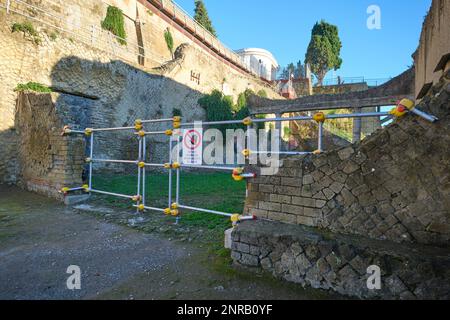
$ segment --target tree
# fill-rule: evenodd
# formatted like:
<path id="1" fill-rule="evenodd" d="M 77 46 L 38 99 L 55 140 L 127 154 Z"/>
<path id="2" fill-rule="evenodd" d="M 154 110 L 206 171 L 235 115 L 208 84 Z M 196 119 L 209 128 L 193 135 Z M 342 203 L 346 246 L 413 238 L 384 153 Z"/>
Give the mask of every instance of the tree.
<path id="1" fill-rule="evenodd" d="M 167 28 L 164 33 L 164 36 L 167 47 L 171 53 L 172 59 L 174 59 L 174 55 L 173 51 L 174 47 L 174 42 L 173 37 L 169 28 Z"/>
<path id="2" fill-rule="evenodd" d="M 281 70 L 280 74 L 279 79 L 284 80 L 289 80 L 290 75 L 293 75 L 296 79 L 305 77 L 305 68 L 302 63 L 301 61 L 298 61 L 296 66 L 293 62 L 287 65 L 287 66 L 282 69 Z"/>
<path id="3" fill-rule="evenodd" d="M 195 0 L 195 14 L 194 19 L 202 26 L 212 34 L 217 37 L 217 35 L 214 27 L 213 26 L 208 14 L 206 7 L 203 1 L 201 0 Z"/>
<path id="4" fill-rule="evenodd" d="M 342 46 L 339 36 L 337 27 L 322 20 L 322 21 L 315 24 L 312 30 L 311 40 L 306 54 L 305 63 L 310 65 L 312 73 L 317 77 L 319 85 L 322 85 L 326 74 L 332 69 L 337 70 L 341 67 L 342 61 L 340 54 Z"/>

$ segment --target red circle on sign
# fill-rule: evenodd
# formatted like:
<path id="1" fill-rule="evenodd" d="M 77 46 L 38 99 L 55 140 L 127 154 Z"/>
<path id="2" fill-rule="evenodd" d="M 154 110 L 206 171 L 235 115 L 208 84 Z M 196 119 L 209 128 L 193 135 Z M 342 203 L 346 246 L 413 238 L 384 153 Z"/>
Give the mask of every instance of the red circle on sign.
<path id="1" fill-rule="evenodd" d="M 190 149 L 195 149 L 199 147 L 201 143 L 202 139 L 202 138 L 199 132 L 195 130 L 190 130 L 185 133 L 183 141 L 185 146 Z M 197 137 L 197 139 L 194 138 Z"/>

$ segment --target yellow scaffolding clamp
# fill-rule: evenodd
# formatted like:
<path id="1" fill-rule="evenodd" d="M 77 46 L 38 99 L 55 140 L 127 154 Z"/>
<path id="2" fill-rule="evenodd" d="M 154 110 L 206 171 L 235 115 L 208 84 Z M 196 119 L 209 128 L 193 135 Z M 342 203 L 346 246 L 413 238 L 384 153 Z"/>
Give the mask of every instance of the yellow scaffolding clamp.
<path id="1" fill-rule="evenodd" d="M 396 118 L 400 118 L 406 115 L 406 114 L 410 112 L 415 114 L 420 117 L 428 121 L 433 122 L 439 120 L 438 118 L 432 115 L 426 113 L 418 109 L 417 110 L 415 103 L 411 100 L 406 98 L 401 100 L 397 103 L 396 107 L 391 110 L 390 113 L 392 115 Z"/>
<path id="2" fill-rule="evenodd" d="M 71 133 L 72 131 L 70 127 L 71 126 L 65 125 L 62 130 L 61 135 L 62 136 L 64 136 Z"/>
<path id="3" fill-rule="evenodd" d="M 93 129 L 91 128 L 86 128 L 84 132 L 87 137 L 91 136 L 93 132 Z"/>
<path id="4" fill-rule="evenodd" d="M 318 112 L 313 115 L 313 120 L 319 123 L 322 123 L 326 121 L 326 117 L 325 113 L 321 112 Z"/>
<path id="5" fill-rule="evenodd" d="M 135 121 L 135 130 L 138 131 L 142 130 L 143 129 L 143 125 L 142 120 L 139 119 Z"/>

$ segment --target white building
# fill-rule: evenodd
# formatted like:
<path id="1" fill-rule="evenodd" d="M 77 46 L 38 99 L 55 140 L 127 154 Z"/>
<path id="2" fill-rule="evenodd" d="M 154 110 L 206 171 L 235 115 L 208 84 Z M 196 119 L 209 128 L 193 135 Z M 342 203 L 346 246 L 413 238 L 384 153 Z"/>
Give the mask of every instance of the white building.
<path id="1" fill-rule="evenodd" d="M 257 48 L 247 48 L 245 49 L 237 50 L 236 53 L 240 56 L 242 61 L 247 68 L 251 71 L 258 76 L 270 81 L 276 80 L 276 75 L 279 67 L 278 63 L 272 54 L 268 51 L 263 49 Z"/>

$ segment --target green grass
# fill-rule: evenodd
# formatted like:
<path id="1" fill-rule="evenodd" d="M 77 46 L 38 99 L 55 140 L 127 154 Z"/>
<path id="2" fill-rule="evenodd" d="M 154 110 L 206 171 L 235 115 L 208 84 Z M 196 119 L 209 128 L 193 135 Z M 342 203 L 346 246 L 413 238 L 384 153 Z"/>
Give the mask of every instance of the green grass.
<path id="1" fill-rule="evenodd" d="M 29 82 L 25 84 L 18 84 L 15 89 L 15 91 L 19 92 L 26 91 L 31 91 L 43 93 L 50 93 L 52 92 L 51 88 L 48 87 L 42 84 L 34 82 Z"/>
<path id="2" fill-rule="evenodd" d="M 224 173 L 198 174 L 199 173 L 182 173 L 180 181 L 180 201 L 184 205 L 214 210 L 229 213 L 242 213 L 245 199 L 245 181 L 237 182 L 232 179 L 230 174 Z M 124 176 L 110 176 L 101 175 L 93 177 L 93 188 L 105 191 L 130 195 L 136 195 L 137 179 L 136 175 Z M 153 207 L 166 208 L 168 204 L 168 174 L 154 174 L 147 173 L 146 182 L 146 204 Z M 211 230 L 217 229 L 222 231 L 226 228 L 230 227 L 230 222 L 228 218 L 211 214 L 196 212 L 182 212 L 182 216 L 181 223 L 186 226 L 204 228 Z M 125 208 L 129 207 L 133 204 L 126 199 L 121 199 L 113 197 L 102 197 L 102 201 L 106 201 L 110 204 L 118 207 Z M 172 193 L 175 197 L 175 174 Z"/>

